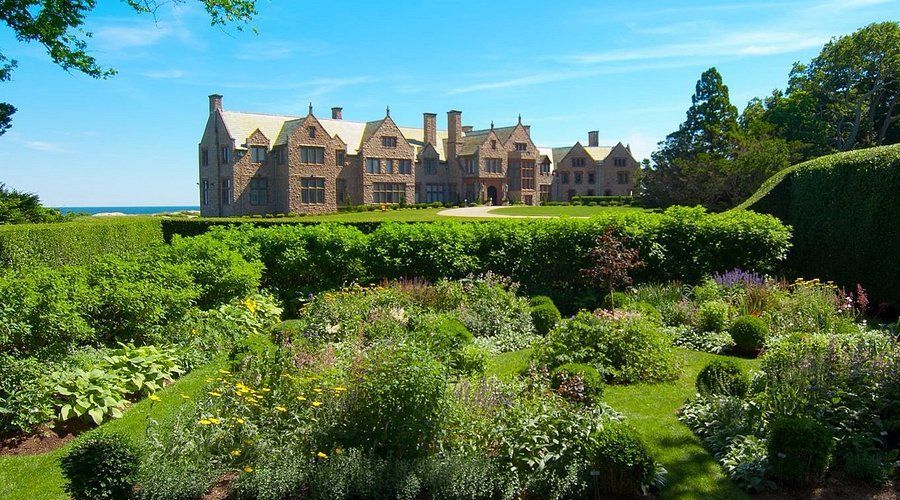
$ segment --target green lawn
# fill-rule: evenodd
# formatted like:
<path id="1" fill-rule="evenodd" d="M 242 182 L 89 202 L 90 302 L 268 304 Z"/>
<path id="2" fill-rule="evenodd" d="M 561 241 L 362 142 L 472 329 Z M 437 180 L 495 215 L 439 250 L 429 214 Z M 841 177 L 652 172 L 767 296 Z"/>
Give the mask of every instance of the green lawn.
<path id="1" fill-rule="evenodd" d="M 8 457 L 0 457 L 0 498 L 7 500 L 64 500 L 68 498 L 63 489 L 64 481 L 57 461 L 69 447 L 67 446 L 49 453 L 39 455 Z M 131 438 L 137 445 L 145 441 L 145 428 L 148 416 L 161 421 L 174 413 L 176 409 L 187 401 L 180 396 L 184 394 L 194 399 L 201 393 L 206 384 L 206 379 L 215 375 L 217 370 L 226 365 L 223 360 L 213 362 L 195 370 L 180 379 L 170 387 L 157 393 L 162 400 L 153 404 L 149 399 L 142 400 L 129 409 L 122 418 L 103 424 L 100 429 L 123 433 Z"/>
<path id="2" fill-rule="evenodd" d="M 611 213 L 639 212 L 645 210 L 641 207 L 621 206 L 573 206 L 521 206 L 501 207 L 490 210 L 491 214 L 505 215 L 528 216 L 556 216 L 587 217 L 604 214 Z"/>
<path id="3" fill-rule="evenodd" d="M 744 499 L 749 497 L 727 479 L 716 461 L 703 447 L 690 430 L 678 421 L 676 413 L 686 399 L 694 394 L 694 383 L 696 376 L 706 363 L 720 356 L 681 349 L 684 362 L 682 375 L 677 381 L 670 383 L 608 386 L 603 399 L 616 410 L 623 413 L 646 441 L 655 457 L 668 470 L 666 487 L 661 492 L 661 498 L 686 499 Z M 488 374 L 504 378 L 513 376 L 528 365 L 529 350 L 501 354 L 493 358 L 488 365 Z M 758 367 L 758 361 L 734 358 L 748 370 Z"/>

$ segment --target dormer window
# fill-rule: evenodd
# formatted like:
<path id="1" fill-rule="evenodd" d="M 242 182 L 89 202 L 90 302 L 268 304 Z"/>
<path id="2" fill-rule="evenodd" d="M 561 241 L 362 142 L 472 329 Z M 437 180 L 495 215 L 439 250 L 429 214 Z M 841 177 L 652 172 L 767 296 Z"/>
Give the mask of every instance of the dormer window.
<path id="1" fill-rule="evenodd" d="M 397 137 L 393 136 L 383 136 L 382 139 L 382 146 L 384 147 L 395 148 L 397 145 Z"/>
<path id="2" fill-rule="evenodd" d="M 308 138 L 315 138 L 316 136 L 316 129 L 314 126 L 310 126 L 309 128 L 308 126 Z"/>
<path id="3" fill-rule="evenodd" d="M 262 146 L 252 146 L 250 149 L 251 157 L 251 161 L 254 163 L 265 163 L 267 148 Z"/>
<path id="4" fill-rule="evenodd" d="M 336 150 L 335 153 L 336 161 L 336 165 L 340 166 L 344 166 L 345 162 L 345 158 L 346 154 L 345 150 Z"/>
<path id="5" fill-rule="evenodd" d="M 550 172 L 550 162 L 548 161 L 543 161 L 540 166 L 540 170 L 541 174 L 549 174 Z"/>
<path id="6" fill-rule="evenodd" d="M 526 151 L 527 149 L 527 144 L 522 142 L 516 142 L 515 145 L 515 151 Z"/>
<path id="7" fill-rule="evenodd" d="M 585 165 L 585 158 L 573 158 L 572 161 L 572 166 L 575 167 L 584 167 Z"/>

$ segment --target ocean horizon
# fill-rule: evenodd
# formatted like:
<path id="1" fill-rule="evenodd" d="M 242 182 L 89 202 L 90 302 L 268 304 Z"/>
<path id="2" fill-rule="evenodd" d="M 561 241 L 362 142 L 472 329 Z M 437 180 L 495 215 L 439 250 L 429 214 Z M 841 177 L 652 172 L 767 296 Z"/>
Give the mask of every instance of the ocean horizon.
<path id="1" fill-rule="evenodd" d="M 56 207 L 62 214 L 73 213 L 84 213 L 88 214 L 109 213 L 122 213 L 130 215 L 141 215 L 192 210 L 199 210 L 200 206 L 89 206 L 77 207 L 71 206 L 69 207 Z"/>

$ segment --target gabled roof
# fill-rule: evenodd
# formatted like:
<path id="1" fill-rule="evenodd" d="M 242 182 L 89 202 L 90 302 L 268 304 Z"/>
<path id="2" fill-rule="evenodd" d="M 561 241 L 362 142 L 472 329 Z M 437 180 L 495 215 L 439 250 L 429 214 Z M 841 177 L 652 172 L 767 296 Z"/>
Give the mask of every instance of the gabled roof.
<path id="1" fill-rule="evenodd" d="M 297 117 L 282 115 L 275 115 L 256 113 L 248 113 L 228 111 L 221 111 L 221 115 L 224 123 L 229 134 L 235 141 L 235 147 L 240 149 L 248 137 L 258 128 L 269 140 L 270 144 L 274 145 L 285 122 L 296 119 Z"/>
<path id="2" fill-rule="evenodd" d="M 418 156 L 425 145 L 424 138 L 424 129 L 420 128 L 398 127 L 405 138 L 415 149 L 416 156 Z M 445 147 L 447 136 L 447 130 L 436 130 L 436 138 L 437 144 L 433 144 L 441 160 L 446 160 L 445 151 Z"/>
<path id="3" fill-rule="evenodd" d="M 584 149 L 590 156 L 594 161 L 601 161 L 605 159 L 610 153 L 615 146 L 585 146 Z"/>
<path id="4" fill-rule="evenodd" d="M 488 129 L 473 130 L 465 134 L 466 137 L 473 136 L 482 136 L 488 134 L 492 130 L 497 136 L 499 141 L 504 144 L 509 140 L 509 138 L 516 129 L 517 125 L 502 127 L 496 127 L 492 129 Z"/>

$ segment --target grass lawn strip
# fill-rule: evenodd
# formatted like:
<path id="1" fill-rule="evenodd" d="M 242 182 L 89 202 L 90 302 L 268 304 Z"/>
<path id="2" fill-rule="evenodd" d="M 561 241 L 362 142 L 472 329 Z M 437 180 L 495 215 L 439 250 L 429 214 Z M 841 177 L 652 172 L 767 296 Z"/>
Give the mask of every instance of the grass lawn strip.
<path id="1" fill-rule="evenodd" d="M 7 500 L 68 500 L 63 488 L 64 481 L 57 460 L 69 449 L 70 444 L 48 453 L 39 455 L 0 457 L 0 498 Z M 148 415 L 157 420 L 163 420 L 171 416 L 181 405 L 196 399 L 202 392 L 207 383 L 205 379 L 218 376 L 216 371 L 225 366 L 226 362 L 222 358 L 198 368 L 176 381 L 173 385 L 157 393 L 161 400 L 155 403 L 146 397 L 127 410 L 122 418 L 109 421 L 97 429 L 122 433 L 139 445 L 143 444 L 145 437 L 145 428 Z M 186 395 L 190 399 L 183 399 L 182 394 Z"/>

